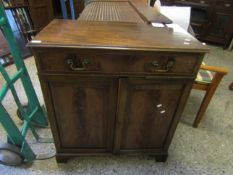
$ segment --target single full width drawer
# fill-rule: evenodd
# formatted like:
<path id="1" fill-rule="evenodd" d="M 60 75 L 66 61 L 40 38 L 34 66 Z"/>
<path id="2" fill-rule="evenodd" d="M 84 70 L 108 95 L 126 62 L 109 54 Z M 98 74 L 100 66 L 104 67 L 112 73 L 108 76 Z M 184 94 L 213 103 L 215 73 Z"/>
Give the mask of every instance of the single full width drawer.
<path id="1" fill-rule="evenodd" d="M 135 54 L 104 53 L 89 53 L 79 52 L 74 50 L 74 52 L 68 51 L 56 51 L 58 52 L 51 51 L 39 52 L 38 56 L 39 60 L 39 71 L 44 72 L 52 72 L 56 73 L 60 72 L 79 73 L 91 72 L 100 73 L 146 73 L 150 74 L 161 73 L 182 73 L 190 74 L 194 73 L 198 60 L 198 56 L 193 55 L 189 54 L 164 54 L 155 53 L 143 54 L 139 53 Z"/>

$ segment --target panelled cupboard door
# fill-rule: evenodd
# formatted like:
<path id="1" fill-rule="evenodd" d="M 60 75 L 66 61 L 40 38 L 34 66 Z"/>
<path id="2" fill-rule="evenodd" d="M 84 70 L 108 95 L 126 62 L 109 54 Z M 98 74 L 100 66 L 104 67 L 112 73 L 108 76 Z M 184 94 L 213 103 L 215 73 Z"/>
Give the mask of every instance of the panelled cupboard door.
<path id="1" fill-rule="evenodd" d="M 37 31 L 38 32 L 43 28 L 54 18 L 53 13 L 54 13 L 53 11 L 52 0 L 28 0 L 29 4 L 30 12 L 34 27 Z"/>
<path id="2" fill-rule="evenodd" d="M 225 38 L 231 29 L 233 24 L 232 23 L 233 15 L 231 11 L 231 13 L 227 13 L 223 10 L 218 10 L 212 15 L 214 16 L 213 19 L 211 27 L 210 27 L 208 32 L 209 36 L 217 37 L 221 39 L 225 39 Z"/>
<path id="3" fill-rule="evenodd" d="M 117 114 L 117 132 L 115 141 L 116 145 L 115 152 L 122 151 L 144 149 L 162 149 L 165 143 L 168 132 L 174 115 L 183 91 L 185 86 L 184 82 L 180 82 L 176 80 L 162 80 L 144 79 L 137 78 L 133 79 L 121 79 L 119 86 L 119 95 Z"/>
<path id="4" fill-rule="evenodd" d="M 80 77 L 72 76 L 66 76 L 62 78 L 58 76 L 55 76 L 49 79 L 49 84 L 54 104 L 55 115 L 56 117 L 60 139 L 61 148 L 78 152 L 86 151 L 84 152 L 111 152 L 112 150 L 115 114 L 115 104 L 117 95 L 116 89 L 117 85 L 115 79 L 103 78 Z"/>

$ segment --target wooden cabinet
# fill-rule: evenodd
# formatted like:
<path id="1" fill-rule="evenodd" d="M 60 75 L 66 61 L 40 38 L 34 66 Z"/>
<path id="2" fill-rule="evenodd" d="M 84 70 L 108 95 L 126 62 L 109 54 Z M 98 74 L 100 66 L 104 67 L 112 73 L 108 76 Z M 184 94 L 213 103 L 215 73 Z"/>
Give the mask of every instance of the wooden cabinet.
<path id="1" fill-rule="evenodd" d="M 60 49 L 54 48 L 52 49 L 34 49 L 41 83 L 50 120 L 57 149 L 57 162 L 63 162 L 73 156 L 108 154 L 146 154 L 154 156 L 157 161 L 165 161 L 167 157 L 167 151 L 193 82 L 194 77 L 202 59 L 201 55 L 197 53 L 149 53 L 138 51 L 121 53 L 108 51 L 89 51 L 81 49 Z M 84 69 L 81 69 L 82 63 L 88 57 L 89 62 Z M 168 64 L 170 59 L 174 61 L 172 66 L 168 71 L 165 65 Z M 70 64 L 70 58 L 74 61 Z"/>
<path id="2" fill-rule="evenodd" d="M 52 0 L 12 0 L 10 1 L 4 1 L 4 8 L 7 10 L 11 10 L 12 14 L 16 20 L 17 24 L 21 31 L 25 35 L 29 35 L 29 34 L 34 36 L 35 32 L 38 32 L 43 28 L 54 18 L 54 14 Z"/>
<path id="3" fill-rule="evenodd" d="M 184 91 L 189 91 L 192 84 L 190 79 L 182 78 L 176 79 L 165 77 L 161 79 L 148 77 L 139 78 L 113 77 L 101 77 L 97 76 L 93 77 L 89 75 L 82 76 L 78 75 L 67 75 L 59 76 L 58 72 L 50 75 L 40 76 L 42 82 L 46 79 L 47 86 L 44 88 L 50 91 L 52 107 L 54 114 L 53 122 L 56 121 L 57 135 L 58 133 L 60 152 L 81 154 L 112 153 L 135 153 L 142 152 L 152 155 L 163 155 L 163 159 L 158 160 L 165 160 L 167 156 L 167 151 L 163 149 L 169 142 L 168 135 L 173 124 L 172 121 L 177 117 L 176 114 L 183 105 L 179 102 L 188 95 Z"/>
<path id="4" fill-rule="evenodd" d="M 191 15 L 191 20 L 190 22 L 193 29 L 197 38 L 203 41 L 211 42 L 223 45 L 224 47 L 228 46 L 233 36 L 233 2 L 230 0 L 161 0 L 164 5 L 192 6 Z"/>
<path id="5" fill-rule="evenodd" d="M 34 28 L 38 33 L 42 28 L 43 28 L 54 18 L 53 15 L 53 9 L 52 0 L 28 0 L 30 14 L 33 22 Z"/>
<path id="6" fill-rule="evenodd" d="M 156 13 L 148 13 L 148 9 L 138 2 L 135 7 L 133 2 L 121 1 L 108 2 L 94 1 L 93 5 L 98 12 L 95 17 L 88 15 L 90 8 L 84 9 L 79 21 L 63 20 L 54 20 L 29 43 L 34 53 L 46 105 L 57 152 L 56 158 L 58 162 L 63 162 L 71 157 L 89 155 L 132 154 L 145 154 L 155 156 L 157 161 L 165 161 L 168 154 L 168 149 L 195 78 L 204 54 L 208 49 L 187 33 L 177 32 L 170 28 L 154 28 L 148 24 L 148 18 L 142 16 L 144 9 L 147 16 L 160 16 Z M 109 14 L 102 18 L 99 14 Z M 128 16 L 118 16 L 124 13 Z M 184 44 L 188 40 L 191 44 Z M 136 10 L 138 6 L 140 13 Z M 116 8 L 120 6 L 125 8 Z"/>
<path id="7" fill-rule="evenodd" d="M 206 37 L 207 39 L 212 40 L 216 42 L 220 42 L 224 43 L 226 38 L 231 38 L 232 29 L 233 25 L 233 13 L 227 13 L 226 11 L 219 9 L 218 9 L 214 12 L 213 17 L 211 23 L 210 22 L 211 26 L 207 29 L 208 34 Z"/>

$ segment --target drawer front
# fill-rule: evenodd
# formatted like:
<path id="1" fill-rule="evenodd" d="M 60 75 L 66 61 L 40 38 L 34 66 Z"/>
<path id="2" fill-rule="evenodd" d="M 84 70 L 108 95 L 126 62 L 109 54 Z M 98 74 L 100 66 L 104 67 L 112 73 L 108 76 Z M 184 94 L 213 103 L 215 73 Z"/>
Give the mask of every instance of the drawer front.
<path id="1" fill-rule="evenodd" d="M 102 53 L 93 54 L 73 52 L 59 52 L 46 52 L 40 52 L 39 57 L 39 66 L 41 72 L 52 72 L 56 73 L 60 72 L 79 73 L 88 73 L 92 72 L 99 73 L 132 73 L 136 74 L 141 73 L 153 74 L 158 73 L 182 73 L 190 74 L 194 73 L 195 68 L 199 59 L 194 55 L 187 54 L 183 55 L 173 55 L 145 54 L 130 55 L 124 54 L 100 54 Z"/>

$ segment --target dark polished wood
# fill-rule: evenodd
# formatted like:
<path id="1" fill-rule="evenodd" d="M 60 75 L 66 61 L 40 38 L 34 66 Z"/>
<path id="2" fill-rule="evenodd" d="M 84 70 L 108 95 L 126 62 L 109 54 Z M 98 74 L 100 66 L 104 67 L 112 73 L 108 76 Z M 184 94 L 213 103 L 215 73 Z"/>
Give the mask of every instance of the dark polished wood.
<path id="1" fill-rule="evenodd" d="M 55 20 L 42 30 L 29 45 L 34 51 L 39 76 L 57 151 L 57 162 L 66 162 L 68 158 L 79 156 L 122 154 L 138 155 L 143 154 L 154 156 L 157 161 L 166 161 L 170 144 L 196 75 L 205 53 L 208 49 L 187 33 L 177 32 L 171 28 L 154 28 L 148 24 L 149 19 L 145 19 L 141 12 L 145 11 L 146 4 L 139 8 L 140 1 L 99 2 L 95 1 L 88 5 L 78 21 L 64 20 Z M 96 8 L 96 2 L 102 11 L 111 15 L 91 15 L 91 9 Z M 189 45 L 184 44 L 185 40 L 191 40 Z M 116 15 L 116 9 L 120 15 Z M 111 6 L 114 10 L 110 10 Z"/>
<path id="2" fill-rule="evenodd" d="M 195 0 L 160 0 L 163 5 L 187 6 L 188 6 L 192 7 L 191 14 L 191 25 L 194 31 L 196 37 L 202 41 L 210 42 L 220 44 L 227 48 L 233 36 L 233 1 L 231 0 L 199 0 L 201 1 Z"/>
<path id="3" fill-rule="evenodd" d="M 195 74 L 195 66 L 198 60 L 196 58 L 200 55 L 196 54 L 196 57 L 192 54 L 188 53 L 184 54 L 172 53 L 163 54 L 165 53 L 140 53 L 136 54 L 132 52 L 133 53 L 124 54 L 121 52 L 104 52 L 106 53 L 88 52 L 91 50 L 77 49 L 65 49 L 61 48 L 54 50 L 40 50 L 39 54 L 41 58 L 42 57 L 46 57 L 46 59 L 40 59 L 40 69 L 44 72 L 53 73 L 57 72 L 64 73 L 75 73 L 67 62 L 68 59 L 73 59 L 75 66 L 81 66 L 79 63 L 86 59 L 90 62 L 86 66 L 85 72 L 91 72 L 96 74 L 107 73 L 127 74 L 129 73 L 134 74 L 138 74 L 142 73 L 144 74 L 153 75 L 159 69 L 164 69 L 164 67 L 169 60 L 173 60 L 174 64 L 172 68 L 165 74 L 178 74 L 182 75 L 187 74 Z M 152 63 L 157 63 L 161 65 L 160 67 L 155 67 Z M 164 74 L 164 71 L 159 73 Z"/>
<path id="4" fill-rule="evenodd" d="M 93 149 L 98 150 L 101 152 L 109 152 L 112 148 L 113 141 L 108 138 L 113 138 L 113 134 L 115 115 L 115 107 L 114 103 L 116 100 L 116 91 L 117 93 L 116 84 L 116 80 L 109 78 L 100 78 L 80 77 L 64 75 L 65 76 L 51 76 L 48 78 L 49 84 L 52 94 L 52 99 L 54 103 L 54 108 L 58 123 L 59 132 L 61 136 L 61 145 L 62 149 L 77 149 L 77 151 L 80 149 Z M 64 91 L 65 93 L 65 99 L 64 96 Z"/>
<path id="5" fill-rule="evenodd" d="M 122 87 L 121 91 L 119 93 L 120 102 L 126 99 L 125 106 L 119 106 L 119 113 L 124 114 L 118 120 L 119 123 L 122 123 L 119 128 L 121 137 L 119 146 L 120 150 L 135 149 L 144 149 L 163 148 L 171 122 L 174 117 L 175 111 L 182 92 L 185 84 L 184 82 L 177 80 L 162 80 L 144 79 L 137 78 L 133 79 L 126 79 L 120 80 Z M 166 132 L 160 132 L 162 131 L 168 131 Z"/>
<path id="6" fill-rule="evenodd" d="M 52 0 L 28 0 L 30 14 L 33 22 L 34 28 L 37 32 L 38 32 L 43 28 L 54 18 L 53 16 L 54 12 L 53 11 L 53 7 Z"/>
<path id="7" fill-rule="evenodd" d="M 122 50 L 122 48 L 131 50 L 154 51 L 169 51 L 192 52 L 205 52 L 209 50 L 198 41 L 189 34 L 185 33 L 178 32 L 171 28 L 163 27 L 165 28 L 154 28 L 146 24 L 131 23 L 119 22 L 97 22 L 83 21 L 61 20 L 53 20 L 48 26 L 43 29 L 43 32 L 41 32 L 33 39 L 41 43 L 30 42 L 28 46 L 35 47 L 59 47 L 82 48 L 111 49 L 115 49 Z M 184 45 L 185 39 L 191 40 L 191 43 L 187 45 Z"/>

